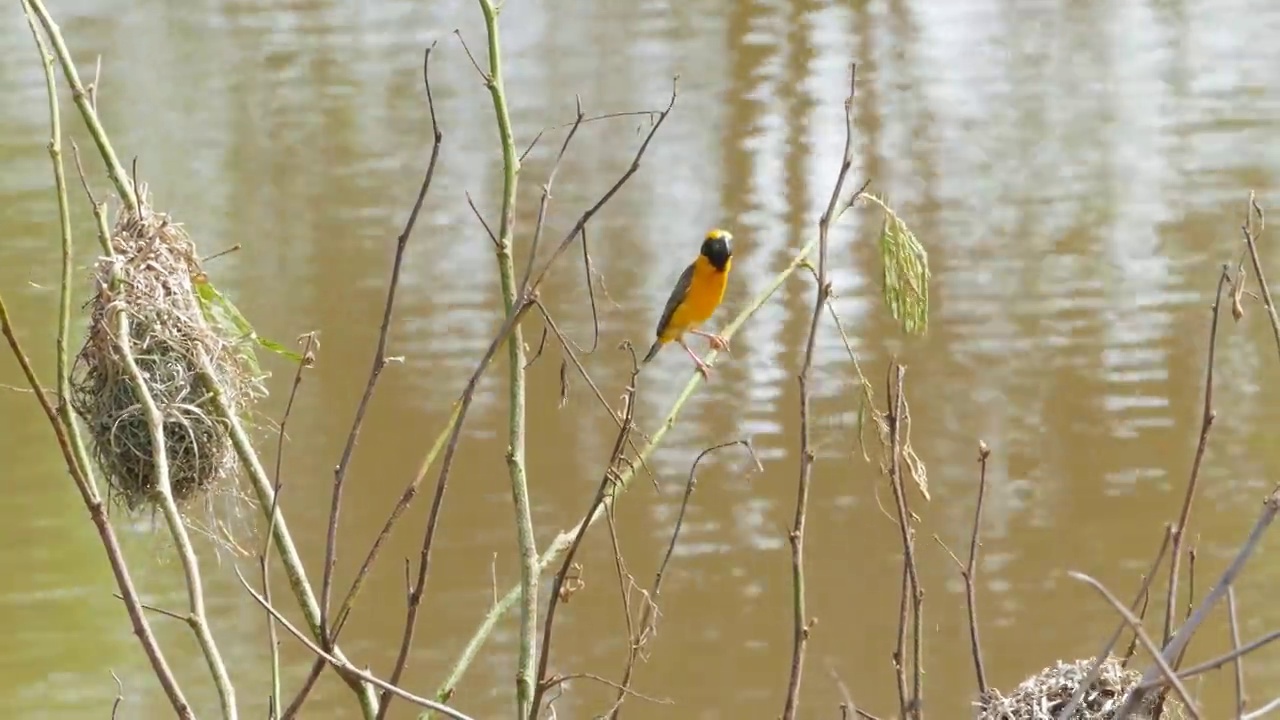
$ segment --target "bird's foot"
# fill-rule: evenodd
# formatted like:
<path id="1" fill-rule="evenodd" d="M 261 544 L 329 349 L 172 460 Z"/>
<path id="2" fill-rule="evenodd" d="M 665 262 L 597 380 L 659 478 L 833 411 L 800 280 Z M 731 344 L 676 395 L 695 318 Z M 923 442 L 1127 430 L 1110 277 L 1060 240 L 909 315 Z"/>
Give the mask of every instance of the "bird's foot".
<path id="1" fill-rule="evenodd" d="M 729 343 L 728 339 L 718 334 L 699 331 L 695 331 L 695 333 L 708 339 L 711 348 L 720 351 L 729 352 Z"/>
<path id="2" fill-rule="evenodd" d="M 711 365 L 700 359 L 694 356 L 694 360 L 697 371 L 702 375 L 705 382 L 710 380 Z"/>

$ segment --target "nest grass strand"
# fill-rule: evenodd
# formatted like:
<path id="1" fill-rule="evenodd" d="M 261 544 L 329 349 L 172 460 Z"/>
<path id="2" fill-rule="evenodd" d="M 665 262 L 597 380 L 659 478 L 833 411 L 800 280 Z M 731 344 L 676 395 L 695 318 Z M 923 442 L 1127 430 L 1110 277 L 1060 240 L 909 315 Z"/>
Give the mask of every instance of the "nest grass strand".
<path id="1" fill-rule="evenodd" d="M 151 437 L 135 383 L 114 341 L 114 312 L 128 313 L 132 348 L 149 390 L 161 410 L 174 498 L 182 504 L 217 491 L 236 473 L 237 461 L 227 419 L 221 416 L 214 401 L 214 392 L 200 372 L 202 358 L 208 360 L 229 406 L 242 416 L 266 392 L 250 346 L 222 324 L 209 321 L 195 287 L 205 280 L 194 244 L 180 225 L 149 206 L 144 186 L 138 198 L 138 212 L 122 207 L 111 236 L 113 256 L 99 258 L 93 269 L 93 296 L 88 303 L 90 314 L 87 336 L 72 368 L 72 406 L 88 427 L 95 459 L 117 498 L 131 510 L 156 506 L 159 496 L 151 454 Z"/>

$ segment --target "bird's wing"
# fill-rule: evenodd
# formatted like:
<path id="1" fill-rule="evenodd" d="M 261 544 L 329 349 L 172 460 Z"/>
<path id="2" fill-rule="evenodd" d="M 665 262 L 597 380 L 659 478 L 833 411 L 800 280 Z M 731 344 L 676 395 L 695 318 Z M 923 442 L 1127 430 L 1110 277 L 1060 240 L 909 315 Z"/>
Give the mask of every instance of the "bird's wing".
<path id="1" fill-rule="evenodd" d="M 676 310 L 686 297 L 691 287 L 695 268 L 695 263 L 690 263 L 680 276 L 675 285 L 655 329 L 655 335 L 661 335 L 671 321 Z"/>

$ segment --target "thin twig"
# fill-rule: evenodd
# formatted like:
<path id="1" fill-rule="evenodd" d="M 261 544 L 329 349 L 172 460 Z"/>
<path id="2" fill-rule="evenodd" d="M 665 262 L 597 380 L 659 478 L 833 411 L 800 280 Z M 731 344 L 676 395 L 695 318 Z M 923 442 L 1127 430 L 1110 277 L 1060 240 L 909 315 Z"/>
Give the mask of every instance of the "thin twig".
<path id="1" fill-rule="evenodd" d="M 1128 668 L 1128 663 L 1137 652 L 1138 638 L 1136 633 L 1134 633 L 1124 654 L 1121 658 L 1121 668 Z M 1150 603 L 1151 594 L 1148 587 L 1141 595 L 1141 604 L 1136 615 L 1141 621 L 1145 623 L 1147 613 Z M 1172 531 L 1172 523 L 1166 523 L 1166 537 L 1171 537 Z M 1148 583 L 1148 575 L 1142 575 L 1141 579 L 1143 583 Z M 1121 630 L 1128 624 L 1121 624 Z"/>
<path id="2" fill-rule="evenodd" d="M 547 209 L 551 198 L 551 191 L 556 174 L 562 162 L 568 147 L 575 135 L 585 115 L 582 108 L 580 97 L 575 96 L 575 106 L 576 110 L 575 121 L 564 140 L 548 174 L 547 180 L 542 187 L 542 192 L 529 253 L 529 259 L 520 286 L 521 292 L 527 292 L 533 268 L 542 231 L 545 225 Z"/>
<path id="3" fill-rule="evenodd" d="M 485 220 L 468 191 L 465 196 L 470 207 L 477 219 L 486 231 L 487 234 L 496 248 L 498 247 L 498 239 L 496 235 Z"/>
<path id="4" fill-rule="evenodd" d="M 116 720 L 118 711 L 124 699 L 124 692 L 123 685 L 120 679 L 114 671 L 110 671 L 111 676 L 115 683 L 117 688 L 117 692 L 112 705 L 111 716 L 111 720 Z"/>
<path id="5" fill-rule="evenodd" d="M 630 646 L 622 679 L 618 687 L 619 692 L 608 715 L 609 720 L 616 720 L 625 697 L 629 693 L 637 661 L 650 640 L 656 633 L 657 616 L 661 615 L 657 603 L 661 595 L 662 582 L 678 541 L 685 519 L 690 499 L 697 485 L 696 471 L 699 464 L 704 458 L 717 451 L 739 445 L 746 449 L 758 470 L 763 471 L 762 465 L 749 440 L 740 439 L 718 444 L 702 450 L 696 457 L 690 468 L 682 501 L 667 548 L 646 598 L 637 632 L 629 632 Z"/>
<path id="6" fill-rule="evenodd" d="M 904 385 L 905 368 L 895 361 L 890 365 L 890 377 L 887 389 L 890 409 L 887 420 L 890 438 L 889 477 L 897 511 L 896 523 L 900 529 L 904 562 L 897 642 L 893 658 L 899 692 L 901 717 L 920 719 L 922 715 L 922 613 L 923 591 L 919 580 L 914 541 L 915 531 L 911 524 L 913 515 L 909 507 L 902 478 L 903 422 L 906 412 Z M 912 684 L 908 692 L 906 676 L 906 639 L 909 624 L 912 637 Z"/>
<path id="7" fill-rule="evenodd" d="M 1147 670 L 1142 677 L 1141 684 L 1130 693 L 1124 705 L 1118 710 L 1114 720 L 1124 720 L 1142 700 L 1146 692 L 1145 685 L 1161 674 L 1160 664 L 1167 665 L 1170 660 L 1178 655 L 1218 601 L 1226 595 L 1226 591 L 1232 584 L 1256 549 L 1263 535 L 1280 512 L 1280 490 L 1276 490 L 1263 501 L 1264 508 L 1245 541 L 1214 587 L 1210 591 L 1194 613 L 1179 629 L 1163 649 L 1163 656 L 1157 660 L 1156 666 Z"/>
<path id="8" fill-rule="evenodd" d="M 544 329 L 548 328 L 553 333 L 579 373 L 619 428 L 622 428 L 622 412 L 614 410 L 599 388 L 574 350 L 571 341 L 560 328 L 542 301 L 537 299 L 534 304 L 539 310 L 544 320 Z M 627 444 L 639 458 L 639 448 L 633 438 L 628 436 Z M 640 457 L 640 463 L 643 468 L 648 469 L 647 461 Z"/>
<path id="9" fill-rule="evenodd" d="M 455 720 L 473 720 L 468 716 L 445 704 L 417 696 L 357 668 L 346 661 L 324 651 L 303 633 L 292 625 L 281 613 L 256 592 L 240 572 L 236 569 L 237 576 L 245 589 L 262 607 L 270 613 L 280 625 L 311 651 L 339 670 L 343 676 L 353 676 L 393 694 L 419 706 L 439 712 Z"/>
<path id="10" fill-rule="evenodd" d="M 587 228 L 583 226 L 581 243 L 584 268 L 584 276 L 592 319 L 593 332 L 591 349 L 584 353 L 589 355 L 595 352 L 598 348 L 600 333 L 600 324 L 593 279 L 593 264 L 589 248 Z"/>
<path id="11" fill-rule="evenodd" d="M 590 524 L 583 521 L 566 552 L 559 571 L 555 575 L 550 592 L 546 617 L 544 621 L 542 642 L 538 661 L 535 687 L 530 708 L 525 716 L 530 720 L 536 720 L 545 692 L 553 686 L 548 680 L 548 669 L 554 620 L 561 600 L 566 577 Z M 626 390 L 623 421 L 596 492 L 584 517 L 589 518 L 596 514 L 607 498 L 625 451 L 627 440 L 633 428 L 638 371 L 639 366 L 632 351 L 632 371 Z"/>
<path id="12" fill-rule="evenodd" d="M 1200 716 L 1196 703 L 1165 658 L 1160 653 L 1160 649 L 1143 628 L 1138 618 L 1103 585 L 1088 575 L 1074 571 L 1068 571 L 1068 575 L 1089 585 L 1099 592 L 1122 616 L 1138 636 L 1144 646 L 1153 656 L 1166 681 L 1173 686 L 1185 706 L 1185 710 L 1198 720 Z M 1131 693 L 1130 698 L 1134 697 L 1137 693 Z"/>
<path id="13" fill-rule="evenodd" d="M 1230 279 L 1229 266 L 1223 265 L 1218 281 L 1214 302 L 1211 309 L 1211 320 L 1205 378 L 1201 426 L 1185 495 L 1179 517 L 1174 527 L 1171 562 L 1165 611 L 1163 638 L 1166 645 L 1173 631 L 1174 615 L 1176 606 L 1182 546 L 1196 491 L 1202 462 L 1207 448 L 1208 439 L 1216 414 L 1213 408 L 1213 384 L 1215 364 L 1217 334 L 1223 288 Z"/>
<path id="14" fill-rule="evenodd" d="M 1244 679 L 1243 662 L 1240 656 L 1236 656 L 1233 661 L 1234 671 L 1234 685 L 1236 700 L 1236 716 L 1237 720 L 1243 716 L 1248 703 L 1247 695 L 1245 691 Z M 1233 652 L 1241 647 L 1241 643 L 1238 622 L 1237 606 L 1234 587 L 1228 585 L 1227 592 L 1229 630 Z"/>
<path id="15" fill-rule="evenodd" d="M 1056 720 L 1069 720 L 1083 701 L 1085 695 L 1099 677 L 1102 665 L 1109 656 L 1128 624 L 1123 618 L 1103 648 L 1097 655 L 1089 671 L 1078 685 L 1069 702 L 1056 716 Z M 1135 598 L 1129 608 L 1137 607 L 1140 602 L 1144 602 L 1149 595 L 1150 586 L 1170 546 L 1172 534 L 1172 524 L 1166 524 L 1162 542 L 1156 555 L 1143 579 Z M 1134 642 L 1137 643 L 1137 635 L 1135 631 Z"/>
<path id="16" fill-rule="evenodd" d="M 337 534 L 344 483 L 367 409 L 380 376 L 388 364 L 387 345 L 404 255 L 417 220 L 432 182 L 443 138 L 443 134 L 437 122 L 430 81 L 429 66 L 430 57 L 435 45 L 434 41 L 423 53 L 422 75 L 433 134 L 433 140 L 426 171 L 417 196 L 402 231 L 397 238 L 390 279 L 374 356 L 364 391 L 359 403 L 338 464 L 335 468 L 329 522 L 326 535 L 326 549 L 321 598 L 321 623 L 326 628 L 331 628 L 329 611 L 337 549 Z M 384 693 L 379 710 L 379 717 L 384 716 L 388 695 Z"/>
<path id="17" fill-rule="evenodd" d="M 1273 332 L 1278 352 L 1280 352 L 1280 318 L 1271 294 L 1270 288 L 1263 271 L 1256 243 L 1258 236 L 1265 227 L 1265 218 L 1262 210 L 1256 201 L 1254 194 L 1251 190 L 1246 211 L 1246 219 L 1242 226 L 1242 232 L 1251 261 L 1254 273 Z M 1257 228 L 1253 227 L 1255 217 L 1257 221 Z"/>
<path id="18" fill-rule="evenodd" d="M 668 698 L 657 698 L 640 693 L 625 687 L 615 682 L 591 673 L 572 673 L 564 675 L 556 675 L 548 680 L 548 686 L 553 687 L 558 687 L 577 679 L 585 679 L 594 681 L 620 691 L 624 694 L 630 696 L 653 703 L 663 705 L 671 705 L 675 702 Z"/>
<path id="19" fill-rule="evenodd" d="M 541 129 L 519 157 L 521 164 L 541 139 L 548 131 L 562 129 L 581 124 L 587 124 L 605 120 L 629 117 L 647 117 L 652 123 L 659 114 L 659 111 L 647 110 L 640 111 L 618 111 L 600 114 L 583 118 L 580 122 L 577 120 Z"/>
<path id="20" fill-rule="evenodd" d="M 1278 697 L 1243 716 L 1243 720 L 1255 720 L 1263 717 L 1273 711 L 1280 709 L 1280 697 Z"/>
<path id="21" fill-rule="evenodd" d="M 834 667 L 829 666 L 828 670 L 833 679 L 836 683 L 842 698 L 841 708 L 842 718 L 847 718 L 855 716 L 864 720 L 880 720 L 878 717 L 860 709 L 855 703 L 847 686 L 837 673 Z"/>
<path id="22" fill-rule="evenodd" d="M 1224 665 L 1238 660 L 1249 653 L 1280 639 L 1280 631 L 1273 631 L 1217 657 L 1179 671 L 1178 675 L 1180 679 L 1188 679 L 1212 670 L 1218 669 Z M 1163 684 L 1163 678 L 1158 678 L 1153 681 L 1143 683 L 1143 687 L 1147 689 L 1153 689 Z"/>
<path id="23" fill-rule="evenodd" d="M 787 689 L 782 716 L 783 720 L 794 720 L 797 714 L 806 647 L 813 622 L 807 615 L 804 567 L 804 543 L 809 492 L 815 455 L 810 434 L 810 395 L 809 378 L 820 320 L 831 293 L 831 285 L 827 275 L 829 230 L 836 217 L 836 211 L 845 181 L 853 164 L 854 113 L 853 102 L 856 91 L 856 64 L 851 64 L 849 92 L 844 104 L 846 131 L 844 150 L 828 205 L 818 223 L 818 273 L 814 303 L 801 371 L 798 376 L 800 396 L 800 463 L 794 522 L 789 535 L 792 566 L 792 655 Z"/>
<path id="24" fill-rule="evenodd" d="M 962 563 L 941 540 L 935 533 L 934 538 L 948 553 L 959 567 L 965 586 L 971 647 L 978 688 L 979 696 L 985 695 L 988 690 L 980 641 L 976 608 L 976 595 L 975 582 L 982 510 L 986 487 L 987 462 L 991 451 L 984 441 L 979 441 L 978 461 L 980 466 L 978 492 L 967 563 Z"/>
<path id="25" fill-rule="evenodd" d="M 315 362 L 314 348 L 316 344 L 316 332 L 309 332 L 298 339 L 303 342 L 302 359 L 297 368 L 283 415 L 279 425 L 274 486 L 274 505 L 269 517 L 268 527 L 258 559 L 262 581 L 263 595 L 267 602 L 271 602 L 269 579 L 269 556 L 270 542 L 279 510 L 279 500 L 283 482 L 282 471 L 286 430 L 302 379 L 304 370 L 313 366 Z M 272 720 L 280 718 L 282 692 L 278 634 L 273 616 L 267 612 L 268 641 L 272 673 L 272 689 L 270 715 Z M 295 703 L 300 707 L 310 689 L 310 684 L 305 684 Z"/>

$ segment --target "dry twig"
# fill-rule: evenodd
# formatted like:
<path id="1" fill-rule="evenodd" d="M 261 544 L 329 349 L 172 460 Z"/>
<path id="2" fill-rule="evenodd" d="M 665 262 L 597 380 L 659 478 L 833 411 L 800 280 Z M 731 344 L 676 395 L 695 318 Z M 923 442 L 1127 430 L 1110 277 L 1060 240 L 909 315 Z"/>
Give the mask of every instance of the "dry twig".
<path id="1" fill-rule="evenodd" d="M 856 63 L 850 66 L 850 89 L 844 105 L 846 125 L 845 145 L 841 162 L 827 207 L 818 224 L 818 269 L 814 303 L 801 371 L 798 376 L 800 395 L 800 464 L 794 523 L 789 535 L 791 550 L 793 594 L 793 648 L 788 684 L 782 716 L 783 720 L 793 720 L 797 716 L 805 652 L 813 622 L 807 616 L 804 568 L 804 542 L 809 491 L 815 454 L 811 446 L 810 423 L 810 395 L 809 378 L 820 320 L 831 294 L 831 284 L 827 275 L 829 236 L 830 227 L 850 204 L 852 199 L 840 207 L 844 183 L 853 164 L 853 146 L 854 124 L 853 102 L 856 90 Z"/>
<path id="2" fill-rule="evenodd" d="M 682 501 L 666 551 L 657 571 L 652 585 L 645 598 L 638 631 L 632 631 L 630 624 L 630 612 L 627 613 L 630 644 L 627 661 L 618 690 L 618 695 L 608 715 L 609 720 L 616 720 L 622 703 L 629 692 L 637 661 L 652 637 L 656 635 L 657 618 L 661 613 L 657 603 L 661 596 L 662 582 L 680 536 L 690 499 L 697 485 L 696 471 L 699 464 L 704 458 L 717 451 L 739 445 L 746 449 L 759 471 L 764 470 L 748 439 L 740 439 L 708 447 L 700 452 L 691 465 Z"/>
<path id="3" fill-rule="evenodd" d="M 890 364 L 890 374 L 887 391 L 889 406 L 887 421 L 890 437 L 889 475 L 897 512 L 897 522 L 901 535 L 904 563 L 897 643 L 893 657 L 899 693 L 900 709 L 903 718 L 922 719 L 922 614 L 923 590 L 919 579 L 914 542 L 915 529 L 912 525 L 913 514 L 909 507 L 903 481 L 903 462 L 902 421 L 906 411 L 904 384 L 905 368 L 896 362 Z M 912 683 L 909 691 L 906 676 L 906 640 L 909 625 L 912 638 Z"/>
<path id="4" fill-rule="evenodd" d="M 528 720 L 536 720 L 546 691 L 555 685 L 548 677 L 548 667 L 555 616 L 563 595 L 566 581 L 575 556 L 589 527 L 589 523 L 583 522 L 564 556 L 560 569 L 554 577 L 543 627 L 543 634 L 535 685 Z M 618 471 L 618 464 L 623 462 L 627 439 L 632 431 L 639 366 L 633 350 L 631 350 L 632 370 L 626 390 L 623 421 L 596 492 L 584 517 L 589 518 L 595 515 L 608 496 Z"/>
<path id="5" fill-rule="evenodd" d="M 935 533 L 934 538 L 954 560 L 959 568 L 965 584 L 966 600 L 971 646 L 978 688 L 980 696 L 986 694 L 988 689 L 980 640 L 976 606 L 976 594 L 975 583 L 981 519 L 986 487 L 987 462 L 991 451 L 984 441 L 979 441 L 978 459 L 980 467 L 978 492 L 973 525 L 970 539 L 968 561 L 963 564 Z"/>

